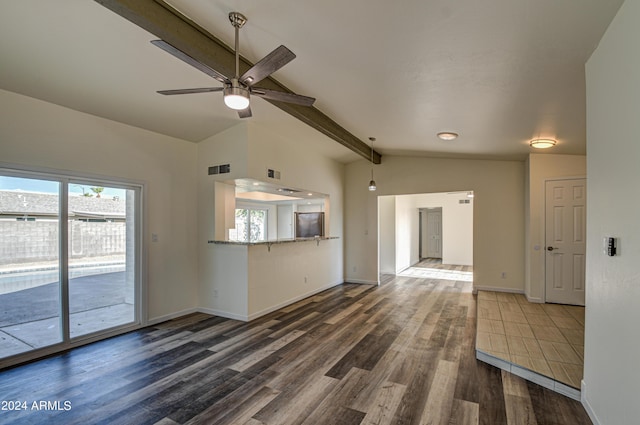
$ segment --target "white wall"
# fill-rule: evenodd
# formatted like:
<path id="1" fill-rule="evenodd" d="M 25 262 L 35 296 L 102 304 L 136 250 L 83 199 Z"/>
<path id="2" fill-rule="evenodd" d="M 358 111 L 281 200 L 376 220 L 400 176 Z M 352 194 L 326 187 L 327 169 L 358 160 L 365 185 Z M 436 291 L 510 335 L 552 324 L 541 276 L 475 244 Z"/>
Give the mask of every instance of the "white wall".
<path id="1" fill-rule="evenodd" d="M 195 241 L 197 233 L 196 216 L 195 166 L 197 149 L 192 143 L 104 119 L 17 94 L 0 90 L 0 161 L 30 167 L 55 169 L 78 174 L 93 175 L 144 182 L 146 186 L 143 223 L 147 254 L 148 300 L 148 319 L 153 321 L 194 309 L 196 303 L 197 263 Z M 158 235 L 158 243 L 150 243 L 149 236 L 152 232 Z"/>
<path id="2" fill-rule="evenodd" d="M 379 243 L 380 273 L 387 274 L 396 274 L 396 216 L 395 214 L 396 210 L 396 196 L 380 196 L 378 199 L 379 223 Z"/>
<path id="3" fill-rule="evenodd" d="M 586 156 L 576 155 L 530 154 L 528 159 L 527 186 L 526 235 L 526 241 L 525 292 L 530 301 L 544 302 L 545 270 L 545 182 L 549 179 L 586 176 Z"/>
<path id="4" fill-rule="evenodd" d="M 248 320 L 253 319 L 328 288 L 344 283 L 342 270 L 331 266 L 332 259 L 335 251 L 341 250 L 342 243 L 341 239 L 274 244 L 269 248 L 264 245 L 250 246 L 248 258 Z"/>
<path id="5" fill-rule="evenodd" d="M 474 200 L 466 197 L 466 191 L 453 193 L 440 193 L 409 195 L 404 195 L 412 200 L 411 208 L 416 211 L 421 208 L 442 208 L 442 237 L 443 255 L 442 260 L 443 264 L 464 265 L 473 265 L 473 206 Z M 412 258 L 413 264 L 418 260 L 417 256 L 419 250 L 418 245 L 419 241 L 413 238 Z M 459 200 L 471 200 L 470 204 L 460 204 Z M 417 235 L 418 231 L 417 226 L 412 232 Z"/>
<path id="6" fill-rule="evenodd" d="M 198 167 L 199 277 L 199 307 L 211 312 L 229 317 L 250 319 L 308 294 L 342 283 L 344 274 L 343 249 L 344 244 L 343 233 L 344 165 L 315 153 L 300 141 L 285 140 L 256 124 L 242 122 L 239 129 L 232 129 L 198 144 Z M 334 236 L 340 239 L 322 242 L 317 247 L 314 242 L 272 245 L 270 252 L 266 246 L 253 246 L 239 253 L 224 245 L 213 247 L 206 241 L 214 239 L 214 216 L 218 209 L 213 200 L 213 182 L 224 177 L 213 178 L 207 175 L 207 166 L 219 163 L 222 157 L 241 162 L 237 169 L 246 170 L 246 175 L 233 175 L 233 178 L 252 178 L 329 195 L 329 201 L 325 203 L 325 231 L 327 236 Z M 238 254 L 237 258 L 228 263 L 246 269 L 246 275 L 236 276 L 216 269 L 215 264 L 223 268 L 225 263 L 219 260 L 220 255 L 226 258 Z M 266 177 L 267 167 L 281 171 L 281 178 L 278 182 Z M 244 150 L 244 146 L 248 146 L 244 160 L 234 149 Z M 316 211 L 323 206 L 312 206 Z M 291 258 L 297 258 L 295 263 L 290 262 Z"/>
<path id="7" fill-rule="evenodd" d="M 395 229 L 395 243 L 396 251 L 395 272 L 398 273 L 406 269 L 419 261 L 417 250 L 419 239 L 418 230 L 419 226 L 418 215 L 418 210 L 414 206 L 413 198 L 409 196 L 396 196 Z"/>
<path id="8" fill-rule="evenodd" d="M 383 163 L 374 167 L 378 191 L 372 192 L 367 191 L 367 184 L 370 178 L 370 164 L 362 159 L 346 166 L 345 213 L 345 241 L 346 281 L 373 281 L 377 270 L 377 196 L 462 191 L 472 190 L 475 194 L 473 210 L 473 255 L 474 279 L 476 287 L 491 288 L 524 292 L 524 162 L 383 156 Z M 506 278 L 501 278 L 502 272 L 506 273 Z"/>
<path id="9" fill-rule="evenodd" d="M 595 423 L 611 425 L 637 424 L 640 417 L 640 366 L 640 342 L 638 327 L 640 320 L 640 238 L 638 185 L 640 181 L 640 144 L 638 140 L 640 133 L 640 51 L 637 44 L 640 39 L 640 0 L 626 0 L 586 66 L 587 86 L 587 161 L 588 177 L 587 220 L 587 259 L 585 356 L 583 400 Z M 619 254 L 613 258 L 602 253 L 602 239 L 605 235 L 619 238 Z"/>

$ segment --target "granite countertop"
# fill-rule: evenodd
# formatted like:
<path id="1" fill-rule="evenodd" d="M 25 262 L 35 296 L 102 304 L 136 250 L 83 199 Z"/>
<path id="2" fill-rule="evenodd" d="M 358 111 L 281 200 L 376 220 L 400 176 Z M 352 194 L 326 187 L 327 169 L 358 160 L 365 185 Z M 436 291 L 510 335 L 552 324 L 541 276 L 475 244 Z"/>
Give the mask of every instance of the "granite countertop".
<path id="1" fill-rule="evenodd" d="M 340 237 L 334 236 L 327 236 L 323 237 L 298 238 L 294 239 L 285 239 L 251 242 L 230 241 L 216 240 L 209 240 L 208 243 L 211 244 L 242 245 L 254 246 L 252 245 L 268 245 L 288 243 L 292 243 L 314 241 L 321 242 L 319 241 L 326 240 L 337 239 Z"/>

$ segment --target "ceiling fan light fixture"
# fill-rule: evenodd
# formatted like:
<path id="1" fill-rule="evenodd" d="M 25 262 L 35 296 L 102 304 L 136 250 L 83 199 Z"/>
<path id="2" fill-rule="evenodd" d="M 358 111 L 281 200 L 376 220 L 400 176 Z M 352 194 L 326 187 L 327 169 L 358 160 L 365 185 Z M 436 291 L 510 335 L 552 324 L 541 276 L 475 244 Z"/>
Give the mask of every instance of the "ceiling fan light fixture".
<path id="1" fill-rule="evenodd" d="M 541 149 L 545 149 L 553 147 L 557 144 L 557 141 L 552 139 L 534 139 L 529 142 L 529 143 L 532 148 Z"/>
<path id="2" fill-rule="evenodd" d="M 439 132 L 438 134 L 437 132 L 437 137 L 441 139 L 441 140 L 450 141 L 456 139 L 458 136 L 458 134 L 454 132 Z"/>
<path id="3" fill-rule="evenodd" d="M 237 110 L 243 110 L 249 107 L 249 91 L 242 87 L 226 87 L 224 90 L 224 102 L 226 106 L 232 109 Z"/>

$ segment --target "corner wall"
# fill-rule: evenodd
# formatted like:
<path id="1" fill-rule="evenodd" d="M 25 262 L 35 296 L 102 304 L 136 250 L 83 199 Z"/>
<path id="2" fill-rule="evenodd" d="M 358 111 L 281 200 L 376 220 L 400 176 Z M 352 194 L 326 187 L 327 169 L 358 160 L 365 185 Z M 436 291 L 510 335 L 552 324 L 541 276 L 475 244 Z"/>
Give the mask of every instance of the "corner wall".
<path id="1" fill-rule="evenodd" d="M 377 196 L 443 192 L 474 191 L 473 232 L 473 258 L 475 286 L 524 293 L 524 162 L 384 156 L 382 164 L 374 166 L 374 174 L 379 189 L 375 192 L 369 192 L 366 187 L 370 177 L 370 163 L 363 160 L 348 164 L 346 168 L 345 205 L 345 256 L 347 281 L 375 281 L 378 268 L 377 261 L 378 239 Z M 505 278 L 500 277 L 504 271 Z"/>
<path id="2" fill-rule="evenodd" d="M 195 310 L 196 302 L 197 264 L 194 241 L 197 234 L 196 216 L 193 206 L 197 203 L 195 187 L 196 144 L 101 118 L 21 95 L 0 90 L 0 161 L 33 168 L 56 170 L 69 173 L 108 177 L 145 183 L 143 227 L 147 250 L 148 316 L 149 321 L 161 320 Z M 149 236 L 152 232 L 158 235 L 158 242 L 151 244 Z"/>
<path id="3" fill-rule="evenodd" d="M 250 320 L 288 303 L 344 282 L 344 237 L 343 233 L 344 165 L 314 152 L 302 141 L 286 140 L 255 123 L 242 123 L 230 129 L 198 144 L 198 212 L 199 234 L 198 240 L 199 294 L 198 307 L 210 313 L 246 320 Z M 326 235 L 339 239 L 321 241 L 317 246 L 315 242 L 305 242 L 276 245 L 240 246 L 208 244 L 207 241 L 217 239 L 214 231 L 219 207 L 214 203 L 214 185 L 219 179 L 247 178 L 330 195 L 326 215 Z M 232 159 L 232 175 L 208 176 L 206 167 L 223 162 L 223 157 Z M 281 172 L 281 180 L 268 179 L 266 175 L 267 167 Z M 244 175 L 235 173 L 233 168 L 244 171 Z M 233 273 L 234 268 L 243 269 L 242 273 Z"/>
<path id="4" fill-rule="evenodd" d="M 574 177 L 586 177 L 586 156 L 576 155 L 530 154 L 528 159 L 527 176 L 526 246 L 526 263 L 525 294 L 530 301 L 537 302 L 544 302 L 545 274 L 545 184 L 546 180 Z"/>
<path id="5" fill-rule="evenodd" d="M 583 402 L 595 424 L 629 425 L 638 423 L 640 408 L 637 397 L 640 393 L 640 339 L 637 334 L 640 321 L 640 270 L 637 263 L 640 258 L 640 238 L 638 186 L 640 182 L 640 153 L 638 112 L 640 108 L 640 51 L 637 46 L 640 35 L 640 0 L 626 0 L 618 12 L 586 66 L 587 86 L 587 167 L 588 171 L 587 202 L 587 246 L 585 360 L 582 397 Z M 603 254 L 602 241 L 605 236 L 618 237 L 619 254 L 612 258 Z"/>

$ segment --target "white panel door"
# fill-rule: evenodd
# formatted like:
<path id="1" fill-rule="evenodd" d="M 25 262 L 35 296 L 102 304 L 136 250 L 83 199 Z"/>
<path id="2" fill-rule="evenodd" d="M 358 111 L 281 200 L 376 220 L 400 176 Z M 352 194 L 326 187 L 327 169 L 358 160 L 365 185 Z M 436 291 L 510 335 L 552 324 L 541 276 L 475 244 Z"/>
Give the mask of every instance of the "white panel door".
<path id="1" fill-rule="evenodd" d="M 579 305 L 585 305 L 585 262 L 586 240 L 586 179 L 573 179 L 567 180 L 547 181 L 545 190 L 546 202 L 546 220 L 545 283 L 546 289 L 545 302 Z"/>
<path id="2" fill-rule="evenodd" d="M 427 245 L 427 257 L 432 258 L 442 258 L 442 211 L 427 211 L 427 232 L 428 236 Z"/>

